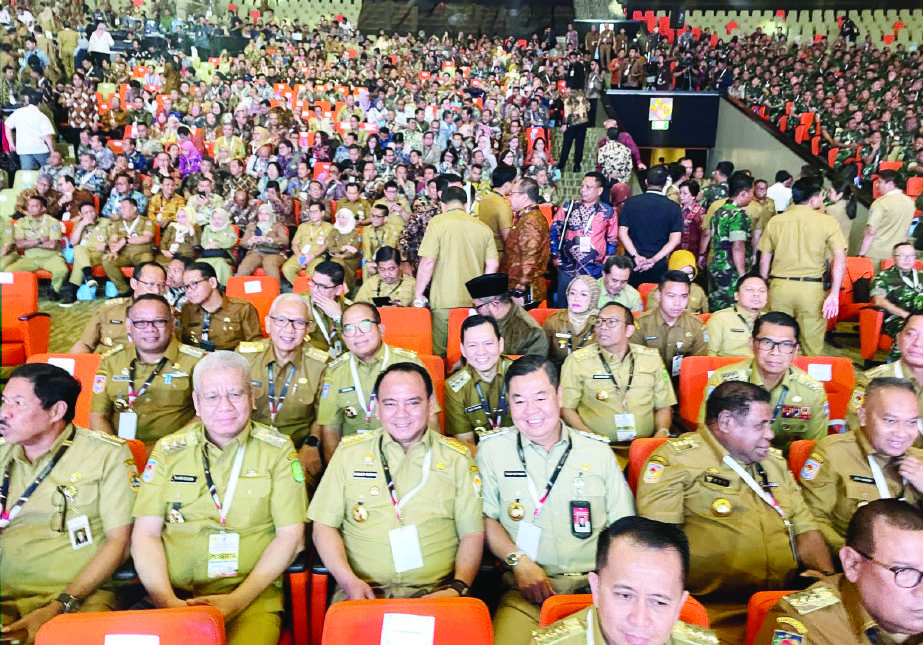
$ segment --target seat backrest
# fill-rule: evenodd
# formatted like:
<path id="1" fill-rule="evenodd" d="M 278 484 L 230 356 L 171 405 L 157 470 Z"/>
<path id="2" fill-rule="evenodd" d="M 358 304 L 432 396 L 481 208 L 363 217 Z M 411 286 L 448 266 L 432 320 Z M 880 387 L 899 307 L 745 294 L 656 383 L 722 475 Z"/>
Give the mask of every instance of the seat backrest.
<path id="1" fill-rule="evenodd" d="M 691 429 L 695 428 L 700 407 L 704 398 L 704 392 L 706 384 L 712 372 L 728 364 L 743 361 L 745 357 L 691 356 L 687 356 L 681 362 L 679 378 L 679 414 L 682 421 Z"/>
<path id="2" fill-rule="evenodd" d="M 81 390 L 77 400 L 75 412 L 74 423 L 79 426 L 89 428 L 90 419 L 89 415 L 96 373 L 103 355 L 94 353 L 67 354 L 63 353 L 42 353 L 30 355 L 27 359 L 26 363 L 46 363 L 58 366 L 66 370 L 80 382 Z"/>
<path id="3" fill-rule="evenodd" d="M 145 467 L 147 459 L 147 453 L 145 445 L 141 440 L 135 439 L 127 439 L 126 442 L 132 454 L 135 464 L 136 469 L 140 475 Z"/>
<path id="4" fill-rule="evenodd" d="M 592 594 L 557 594 L 548 597 L 542 604 L 539 620 L 539 627 L 545 627 L 588 606 L 592 603 Z M 693 597 L 689 596 L 681 609 L 679 620 L 688 624 L 707 628 L 711 625 L 705 607 Z"/>
<path id="5" fill-rule="evenodd" d="M 466 308 L 455 308 L 450 311 L 448 326 L 446 357 L 446 370 L 451 369 L 461 358 L 460 341 L 461 343 L 461 327 L 464 321 L 474 311 Z"/>
<path id="6" fill-rule="evenodd" d="M 910 177 L 907 181 L 905 192 L 908 196 L 915 197 L 923 193 L 923 177 Z"/>
<path id="7" fill-rule="evenodd" d="M 455 598 L 433 598 L 387 599 L 344 601 L 332 605 L 326 614 L 322 640 L 323 645 L 350 645 L 385 642 L 382 636 L 383 626 L 399 627 L 398 621 L 387 616 L 394 614 L 419 617 L 425 621 L 427 616 L 435 619 L 433 638 L 431 642 L 435 645 L 491 645 L 493 641 L 491 621 L 488 609 L 482 601 L 469 597 Z M 400 642 L 393 631 L 388 642 Z"/>
<path id="8" fill-rule="evenodd" d="M 430 310 L 425 308 L 409 307 L 379 307 L 378 310 L 385 328 L 383 339 L 388 344 L 414 351 L 420 354 L 432 354 L 432 326 Z"/>
<path id="9" fill-rule="evenodd" d="M 265 319 L 268 314 L 273 301 L 280 294 L 280 287 L 278 278 L 267 276 L 230 276 L 227 281 L 226 292 L 228 296 L 242 299 L 252 303 L 257 309 L 263 334 L 266 336 Z"/>
<path id="10" fill-rule="evenodd" d="M 419 353 L 418 357 L 429 373 L 433 382 L 433 388 L 440 406 L 442 410 L 439 414 L 440 428 L 443 434 L 445 426 L 445 366 L 442 357 Z"/>
<path id="11" fill-rule="evenodd" d="M 6 327 L 18 327 L 18 316 L 38 311 L 38 280 L 35 274 L 31 272 L 0 272 L 0 299 L 3 303 L 0 307 L 4 339 L 7 339 Z"/>
<path id="12" fill-rule="evenodd" d="M 561 310 L 557 309 L 538 308 L 532 309 L 528 312 L 532 317 L 540 326 L 544 324 L 545 320 L 552 314 Z"/>
<path id="13" fill-rule="evenodd" d="M 307 295 L 310 290 L 310 276 L 301 276 L 297 276 L 292 284 L 292 292 L 298 294 Z"/>
<path id="14" fill-rule="evenodd" d="M 800 481 L 800 475 L 803 467 L 815 445 L 817 441 L 811 440 L 796 440 L 791 443 L 789 450 L 789 454 L 788 461 L 790 470 L 797 481 Z"/>
<path id="15" fill-rule="evenodd" d="M 851 359 L 844 357 L 822 356 L 798 356 L 793 360 L 793 365 L 807 372 L 811 376 L 823 384 L 828 398 L 830 417 L 831 421 L 845 419 L 848 404 L 855 382 L 855 374 Z"/>
<path id="16" fill-rule="evenodd" d="M 644 306 L 646 311 L 647 305 L 647 300 L 650 292 L 658 286 L 656 283 L 641 283 L 637 289 L 641 297 Z"/>
<path id="17" fill-rule="evenodd" d="M 754 593 L 748 603 L 746 631 L 746 645 L 752 645 L 762 623 L 766 615 L 779 599 L 786 595 L 794 592 L 792 591 L 765 591 Z"/>
<path id="18" fill-rule="evenodd" d="M 225 633 L 223 616 L 217 608 L 206 605 L 176 608 L 128 611 L 74 613 L 58 615 L 43 625 L 38 632 L 34 645 L 58 645 L 62 643 L 75 642 L 75 635 L 79 635 L 80 645 L 104 645 L 107 635 L 159 636 L 159 643 L 195 643 L 199 645 L 225 645 Z"/>
<path id="19" fill-rule="evenodd" d="M 636 438 L 631 442 L 629 450 L 629 459 L 627 473 L 627 481 L 632 492 L 636 492 L 638 483 L 644 464 L 653 451 L 668 439 L 659 436 L 658 438 Z"/>

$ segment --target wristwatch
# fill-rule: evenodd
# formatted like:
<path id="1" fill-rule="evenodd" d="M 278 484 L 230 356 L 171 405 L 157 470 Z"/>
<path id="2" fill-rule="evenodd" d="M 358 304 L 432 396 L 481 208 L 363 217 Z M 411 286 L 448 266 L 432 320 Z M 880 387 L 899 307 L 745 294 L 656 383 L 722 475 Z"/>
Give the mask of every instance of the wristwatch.
<path id="1" fill-rule="evenodd" d="M 510 567 L 515 567 L 526 554 L 524 551 L 520 550 L 511 553 L 507 555 L 505 559 L 505 563 Z"/>
<path id="2" fill-rule="evenodd" d="M 448 584 L 446 588 L 455 590 L 461 598 L 466 596 L 470 588 L 468 584 L 461 580 L 456 578 L 452 582 Z"/>
<path id="3" fill-rule="evenodd" d="M 74 613 L 78 611 L 81 605 L 82 601 L 76 597 L 66 593 L 67 592 L 63 592 L 58 595 L 56 599 L 63 606 L 62 613 Z"/>
<path id="4" fill-rule="evenodd" d="M 309 435 L 303 443 L 304 446 L 315 447 L 319 447 L 321 442 L 320 443 L 320 438 L 314 435 Z"/>

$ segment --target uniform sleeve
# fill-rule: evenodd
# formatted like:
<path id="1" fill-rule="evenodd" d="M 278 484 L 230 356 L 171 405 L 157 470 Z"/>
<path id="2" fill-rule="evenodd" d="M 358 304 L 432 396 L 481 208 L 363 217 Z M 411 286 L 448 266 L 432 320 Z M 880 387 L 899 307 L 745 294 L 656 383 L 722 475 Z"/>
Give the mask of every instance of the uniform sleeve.
<path id="1" fill-rule="evenodd" d="M 270 509 L 275 528 L 304 523 L 307 517 L 307 494 L 304 482 L 304 475 L 293 445 L 290 440 L 286 438 L 286 446 L 279 450 L 271 472 L 272 486 L 272 493 L 270 497 Z"/>
<path id="2" fill-rule="evenodd" d="M 548 356 L 548 339 L 543 329 L 539 327 L 532 327 L 530 332 L 527 336 L 523 348 L 523 354 L 537 354 L 544 356 Z"/>
<path id="3" fill-rule="evenodd" d="M 508 229 L 512 227 L 513 221 L 513 215 L 511 205 L 507 199 L 502 199 L 498 211 L 498 225 L 499 229 Z"/>
<path id="4" fill-rule="evenodd" d="M 707 340 L 708 336 L 705 326 L 700 323 L 699 327 L 694 336 L 693 344 L 689 354 L 697 356 L 703 356 L 709 354 L 709 349 Z"/>
<path id="5" fill-rule="evenodd" d="M 261 327 L 259 321 L 259 315 L 256 309 L 252 304 L 248 303 L 243 312 L 241 328 L 244 341 L 255 341 L 263 338 Z"/>
<path id="6" fill-rule="evenodd" d="M 721 351 L 722 327 L 720 323 L 720 317 L 718 318 L 713 314 L 705 324 L 704 328 L 707 338 L 707 355 L 712 356 L 719 356 Z"/>
<path id="7" fill-rule="evenodd" d="M 486 253 L 485 254 L 485 260 L 498 260 L 499 256 L 491 229 L 485 224 L 483 227 L 483 234 Z"/>
<path id="8" fill-rule="evenodd" d="M 848 244 L 838 224 L 831 217 L 824 221 L 826 222 L 828 230 L 827 241 L 827 245 L 830 251 L 841 250 L 847 249 Z"/>
<path id="9" fill-rule="evenodd" d="M 772 218 L 767 225 L 763 234 L 760 239 L 758 246 L 758 250 L 762 253 L 766 253 L 773 254 L 776 244 L 775 236 L 778 228 L 776 219 Z"/>
<path id="10" fill-rule="evenodd" d="M 482 482 L 482 494 L 483 516 L 499 521 L 500 517 L 500 494 L 497 473 L 499 469 L 496 464 L 494 444 L 481 444 L 476 454 L 477 465 Z M 500 441 L 499 437 L 492 441 Z"/>
<path id="11" fill-rule="evenodd" d="M 677 403 L 677 400 L 669 374 L 665 368 L 662 360 L 659 355 L 656 356 L 655 379 L 653 397 L 653 404 L 655 408 L 662 408 L 671 406 Z M 659 371 L 659 377 L 656 375 Z"/>
<path id="12" fill-rule="evenodd" d="M 473 432 L 473 427 L 464 411 L 464 402 L 462 398 L 462 391 L 456 392 L 447 385 L 445 392 L 445 429 L 446 435 L 453 436 L 465 433 Z"/>
<path id="13" fill-rule="evenodd" d="M 105 532 L 132 523 L 132 508 L 135 501 L 135 493 L 132 487 L 133 482 L 137 476 L 133 463 L 131 451 L 125 443 L 119 446 L 112 446 L 104 463 L 100 486 L 101 498 L 106 501 L 98 506 Z M 142 468 L 142 464 L 137 467 Z"/>
<path id="14" fill-rule="evenodd" d="M 562 407 L 576 409 L 582 397 L 582 388 L 580 380 L 577 376 L 577 363 L 573 353 L 565 359 L 562 366 L 561 373 L 560 384 L 562 400 Z"/>
<path id="15" fill-rule="evenodd" d="M 803 617 L 791 607 L 783 598 L 768 612 L 754 640 L 752 645 L 772 645 L 787 641 L 776 638 L 776 632 L 780 631 L 804 639 L 803 641 L 788 640 L 791 642 L 800 642 L 804 645 L 811 645 L 819 642 L 806 634 L 802 637 L 797 633 L 793 633 L 792 620 L 801 625 Z"/>
<path id="16" fill-rule="evenodd" d="M 782 469 L 782 481 L 780 485 L 786 492 L 787 503 L 783 505 L 787 516 L 792 523 L 793 532 L 795 536 L 814 530 L 819 530 L 802 496 L 801 490 L 785 463 Z"/>
<path id="17" fill-rule="evenodd" d="M 641 311 L 645 308 L 639 292 L 636 289 L 632 288 L 632 292 L 630 292 L 630 296 L 627 300 L 627 305 L 632 312 Z"/>
<path id="18" fill-rule="evenodd" d="M 880 200 L 876 200 L 869 208 L 869 213 L 866 225 L 877 229 L 880 225 L 885 212 L 880 203 Z"/>
<path id="19" fill-rule="evenodd" d="M 101 325 L 104 314 L 103 308 L 97 308 L 90 320 L 88 321 L 80 338 L 81 343 L 92 349 L 96 348 L 100 341 L 101 331 Z"/>
<path id="20" fill-rule="evenodd" d="M 622 517 L 636 514 L 634 496 L 627 483 L 613 452 L 610 450 L 605 452 L 605 464 L 604 479 L 607 483 L 606 505 L 607 519 L 607 525 Z"/>
<path id="21" fill-rule="evenodd" d="M 169 470 L 164 462 L 164 454 L 158 440 L 145 465 L 142 469 L 141 484 L 137 495 L 132 515 L 137 518 L 146 516 L 163 517 L 166 503 L 166 496 L 164 488 L 168 481 Z"/>
<path id="22" fill-rule="evenodd" d="M 845 540 L 834 528 L 831 520 L 833 512 L 840 497 L 838 482 L 839 478 L 835 469 L 829 461 L 823 446 L 817 446 L 809 457 L 810 463 L 803 468 L 800 475 L 803 498 L 810 511 L 812 516 L 831 551 L 835 553 L 844 545 Z"/>
<path id="23" fill-rule="evenodd" d="M 746 241 L 750 237 L 749 224 L 749 216 L 742 210 L 738 210 L 728 223 L 728 229 L 727 234 L 730 242 L 735 242 Z"/>
<path id="24" fill-rule="evenodd" d="M 639 480 L 636 497 L 638 514 L 651 519 L 679 525 L 684 523 L 684 493 L 690 479 L 691 472 L 683 466 L 670 463 L 672 449 L 668 444 L 658 447 L 646 462 Z"/>
<path id="25" fill-rule="evenodd" d="M 49 228 L 48 240 L 62 240 L 62 227 L 60 223 L 55 220 L 53 220 Z"/>
<path id="26" fill-rule="evenodd" d="M 341 528 L 345 515 L 344 500 L 345 462 L 344 453 L 342 449 L 335 452 L 322 477 L 313 499 L 308 508 L 308 519 L 337 529 Z"/>
<path id="27" fill-rule="evenodd" d="M 101 413 L 107 416 L 111 414 L 113 405 L 109 390 L 109 381 L 113 372 L 110 359 L 107 358 L 102 360 L 94 378 L 90 412 Z M 138 468 L 142 468 L 144 464 L 138 464 Z"/>
<path id="28" fill-rule="evenodd" d="M 484 530 L 482 500 L 481 501 L 482 487 L 478 469 L 470 455 L 459 455 L 455 468 L 455 520 L 456 532 L 459 537 Z"/>
<path id="29" fill-rule="evenodd" d="M 813 392 L 813 398 L 811 405 L 813 412 L 804 436 L 803 438 L 818 441 L 828 435 L 829 415 L 829 405 L 827 396 L 825 390 L 821 389 L 822 390 Z"/>

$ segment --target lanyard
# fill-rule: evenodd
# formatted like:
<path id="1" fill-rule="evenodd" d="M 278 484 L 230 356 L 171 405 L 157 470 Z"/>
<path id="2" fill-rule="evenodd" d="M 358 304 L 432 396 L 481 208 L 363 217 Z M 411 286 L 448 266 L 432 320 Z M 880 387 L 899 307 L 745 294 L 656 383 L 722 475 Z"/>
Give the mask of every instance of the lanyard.
<path id="1" fill-rule="evenodd" d="M 790 545 L 794 559 L 798 562 L 798 554 L 793 532 L 792 525 L 785 512 L 772 494 L 766 473 L 760 464 L 756 462 L 755 467 L 762 480 L 762 485 L 758 484 L 740 463 L 735 460 L 730 454 L 723 456 L 723 462 L 731 468 L 758 497 L 775 510 L 782 520 L 789 534 Z"/>
<path id="2" fill-rule="evenodd" d="M 587 341 L 593 334 L 595 330 L 595 323 L 589 327 L 588 331 L 586 331 L 582 339 L 576 349 L 580 349 L 584 346 Z M 574 334 L 571 334 L 568 340 L 568 355 L 572 353 L 575 349 L 573 346 L 573 340 Z M 633 366 L 633 359 L 632 364 Z"/>
<path id="3" fill-rule="evenodd" d="M 281 392 L 277 400 L 275 396 L 275 383 L 274 372 L 275 362 L 271 362 L 267 367 L 268 385 L 268 394 L 271 423 L 275 423 L 275 417 L 280 410 L 283 404 L 289 388 L 296 371 L 295 365 L 289 365 L 289 369 Z"/>
<path id="4" fill-rule="evenodd" d="M 541 497 L 539 497 L 534 483 L 527 469 L 521 434 L 517 432 L 517 451 L 523 470 L 526 474 L 527 481 L 529 492 L 534 504 L 533 518 L 537 518 L 541 511 L 559 475 L 572 448 L 572 441 L 569 439 L 565 450 L 546 485 Z"/>
<path id="5" fill-rule="evenodd" d="M 370 396 L 368 400 L 366 399 L 363 387 L 358 374 L 357 361 L 355 354 L 350 353 L 350 369 L 353 382 L 359 402 L 366 414 L 365 420 L 367 424 L 371 418 L 372 412 L 374 405 L 374 396 Z M 388 345 L 384 345 L 384 353 L 382 361 L 381 372 L 387 367 L 389 360 L 390 354 Z"/>
<path id="6" fill-rule="evenodd" d="M 211 316 L 210 312 L 205 309 L 200 336 L 201 341 L 208 341 L 209 339 L 210 320 Z"/>
<path id="7" fill-rule="evenodd" d="M 881 468 L 877 461 L 872 455 L 868 455 L 867 458 L 880 498 L 885 499 L 889 499 L 893 497 L 890 491 L 887 481 Z M 906 479 L 904 479 L 904 485 L 906 485 Z"/>
<path id="8" fill-rule="evenodd" d="M 403 279 L 402 277 L 397 283 L 386 295 L 388 298 L 392 295 L 399 289 L 402 283 Z M 378 284 L 376 288 L 376 297 L 380 297 L 382 284 L 386 284 L 379 278 Z"/>
<path id="9" fill-rule="evenodd" d="M 744 316 L 739 312 L 741 311 L 735 309 L 735 313 L 736 311 L 737 315 L 741 321 L 745 326 L 746 329 L 752 333 L 752 323 L 748 322 Z"/>
<path id="10" fill-rule="evenodd" d="M 131 360 L 129 370 L 129 387 L 128 400 L 129 408 L 133 408 L 134 402 L 145 393 L 156 377 L 168 363 L 168 359 L 165 355 L 160 360 L 152 372 L 145 381 L 137 392 L 135 390 L 135 381 L 136 359 Z"/>
<path id="11" fill-rule="evenodd" d="M 140 220 L 140 215 L 132 221 L 130 225 L 126 224 L 123 219 L 123 224 L 125 231 L 125 237 L 126 239 L 134 235 L 135 228 Z"/>
<path id="12" fill-rule="evenodd" d="M 778 418 L 787 396 L 788 390 L 788 386 L 782 386 L 782 391 L 779 399 L 773 411 L 773 417 L 772 422 L 774 423 Z"/>
<path id="13" fill-rule="evenodd" d="M 588 613 L 587 617 L 586 638 L 586 645 L 595 645 L 595 636 L 593 626 L 594 625 L 595 607 L 591 606 Z"/>
<path id="14" fill-rule="evenodd" d="M 21 509 L 37 488 L 50 473 L 73 442 L 76 434 L 76 427 L 74 427 L 69 437 L 64 441 L 46 466 L 26 489 L 7 514 L 6 509 L 6 504 L 9 491 L 12 463 L 9 464 L 4 472 L 2 482 L 0 486 L 0 529 L 5 528 L 19 513 Z"/>
<path id="15" fill-rule="evenodd" d="M 423 487 L 427 481 L 429 476 L 432 459 L 432 448 L 428 449 L 424 457 L 422 465 L 421 480 L 414 488 L 406 493 L 402 499 L 398 500 L 393 480 L 391 476 L 390 469 L 383 448 L 383 442 L 384 436 L 382 435 L 379 441 L 379 451 L 384 475 L 391 499 L 393 505 L 399 522 L 403 523 L 401 511 L 405 504 L 411 500 Z"/>
<path id="16" fill-rule="evenodd" d="M 899 275 L 902 281 L 907 286 L 911 288 L 915 291 L 919 291 L 920 286 L 919 281 L 918 273 L 915 269 L 911 269 L 909 273 L 913 276 L 913 282 L 911 283 L 907 278 L 904 272 L 898 271 Z"/>
<path id="17" fill-rule="evenodd" d="M 487 417 L 492 428 L 495 429 L 499 427 L 501 422 L 502 417 L 508 406 L 506 402 L 506 385 L 505 379 L 500 392 L 497 406 L 495 410 L 491 409 L 489 402 L 483 391 L 479 381 L 475 382 L 475 388 L 480 401 L 481 408 Z M 495 417 L 491 417 L 495 414 Z"/>
<path id="18" fill-rule="evenodd" d="M 313 318 L 321 332 L 325 340 L 329 344 L 330 342 L 330 334 L 327 329 L 326 325 L 324 323 L 321 314 L 317 310 L 312 303 L 312 314 Z"/>
<path id="19" fill-rule="evenodd" d="M 629 376 L 626 386 L 623 391 L 619 385 L 608 363 L 604 357 L 602 351 L 598 351 L 599 358 L 608 376 L 614 385 L 618 393 L 622 394 L 623 402 L 623 406 L 627 408 L 627 397 L 633 381 L 635 366 L 635 360 L 632 352 L 629 350 L 628 354 L 630 358 Z"/>
<path id="20" fill-rule="evenodd" d="M 227 516 L 231 507 L 238 483 L 246 446 L 242 443 L 237 452 L 233 463 L 225 498 L 225 503 L 222 505 L 218 495 L 215 483 L 211 475 L 209 461 L 207 454 L 207 446 L 203 445 L 202 455 L 203 461 L 204 474 L 208 490 L 219 513 L 219 520 L 223 531 Z"/>

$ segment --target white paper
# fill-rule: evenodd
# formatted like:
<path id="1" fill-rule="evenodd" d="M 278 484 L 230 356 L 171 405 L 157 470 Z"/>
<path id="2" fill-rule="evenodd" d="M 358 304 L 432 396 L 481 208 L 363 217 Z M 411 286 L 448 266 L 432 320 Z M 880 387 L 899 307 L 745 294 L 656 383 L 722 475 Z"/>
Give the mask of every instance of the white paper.
<path id="1" fill-rule="evenodd" d="M 532 522 L 521 521 L 518 526 L 516 538 L 516 546 L 525 552 L 531 560 L 537 561 L 538 557 L 538 552 L 542 529 L 531 523 Z"/>
<path id="2" fill-rule="evenodd" d="M 131 411 L 119 412 L 118 423 L 118 436 L 123 439 L 136 439 L 137 421 L 137 414 Z"/>
<path id="3" fill-rule="evenodd" d="M 254 280 L 252 281 L 245 281 L 244 286 L 244 293 L 247 294 L 258 293 L 262 292 L 262 283 L 258 280 Z"/>
<path id="4" fill-rule="evenodd" d="M 389 530 L 389 537 L 395 571 L 401 573 L 423 567 L 423 557 L 416 525 L 412 525 Z"/>
<path id="5" fill-rule="evenodd" d="M 0 272 L 0 284 L 13 284 L 14 280 L 12 272 Z"/>
<path id="6" fill-rule="evenodd" d="M 614 421 L 616 429 L 617 440 L 621 442 L 633 440 L 636 436 L 635 418 L 633 413 L 614 414 Z"/>
<path id="7" fill-rule="evenodd" d="M 106 634 L 104 638 L 104 645 L 160 645 L 160 637 L 156 635 L 128 634 Z"/>
<path id="8" fill-rule="evenodd" d="M 818 364 L 814 363 L 809 363 L 807 367 L 807 373 L 816 380 L 823 382 L 828 382 L 832 380 L 832 365 L 822 363 Z"/>
<path id="9" fill-rule="evenodd" d="M 435 616 L 425 616 L 410 614 L 387 613 L 383 615 L 380 645 L 433 645 L 434 639 L 435 625 L 436 621 Z"/>
<path id="10" fill-rule="evenodd" d="M 48 364 L 59 367 L 65 370 L 73 376 L 75 372 L 76 364 L 76 359 L 59 357 L 52 357 L 47 360 Z"/>
<path id="11" fill-rule="evenodd" d="M 207 572 L 209 578 L 228 577 L 237 575 L 238 571 L 240 536 L 235 532 L 224 532 L 222 533 L 214 533 L 209 535 L 209 546 Z"/>

